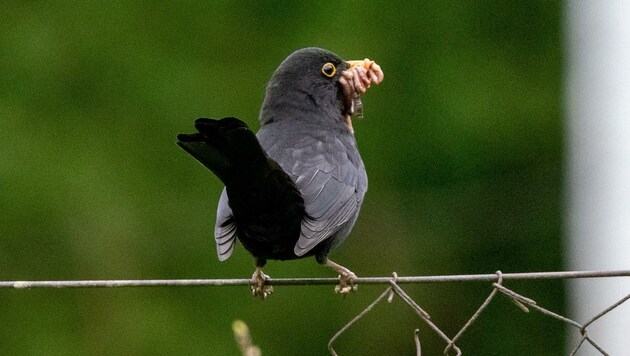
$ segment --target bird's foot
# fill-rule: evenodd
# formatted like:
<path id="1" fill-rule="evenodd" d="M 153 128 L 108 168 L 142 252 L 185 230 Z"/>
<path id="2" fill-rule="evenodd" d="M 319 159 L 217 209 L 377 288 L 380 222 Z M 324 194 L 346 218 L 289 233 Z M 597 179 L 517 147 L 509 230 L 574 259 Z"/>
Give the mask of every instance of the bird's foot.
<path id="1" fill-rule="evenodd" d="M 257 267 L 252 277 L 250 288 L 253 296 L 260 297 L 262 301 L 273 292 L 273 287 L 270 285 L 265 285 L 265 282 L 270 278 L 268 275 L 264 274 L 261 268 Z"/>
<path id="2" fill-rule="evenodd" d="M 326 259 L 324 263 L 329 267 L 340 273 L 339 278 L 339 284 L 335 286 L 335 292 L 343 295 L 347 295 L 351 292 L 356 292 L 359 285 L 355 285 L 353 281 L 358 277 L 351 271 L 345 267 L 336 263 L 329 259 Z"/>
<path id="3" fill-rule="evenodd" d="M 358 277 L 351 271 L 346 269 L 347 270 L 342 272 L 338 277 L 339 280 L 339 284 L 335 286 L 335 292 L 345 296 L 351 292 L 356 292 L 358 288 L 358 285 L 353 284 L 353 280 Z"/>

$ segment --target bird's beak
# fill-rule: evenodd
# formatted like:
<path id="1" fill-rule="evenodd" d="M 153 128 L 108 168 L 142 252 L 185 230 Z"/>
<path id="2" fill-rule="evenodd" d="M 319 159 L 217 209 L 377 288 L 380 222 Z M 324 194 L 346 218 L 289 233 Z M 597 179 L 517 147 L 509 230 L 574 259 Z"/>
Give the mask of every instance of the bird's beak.
<path id="1" fill-rule="evenodd" d="M 354 132 L 352 125 L 352 116 L 363 117 L 363 109 L 360 95 L 366 92 L 372 83 L 378 84 L 382 82 L 383 78 L 383 73 L 379 65 L 367 58 L 363 60 L 356 60 L 346 61 L 348 68 L 342 71 L 339 81 L 341 86 L 343 95 L 342 102 L 342 113 L 344 122 L 349 128 L 351 132 Z"/>

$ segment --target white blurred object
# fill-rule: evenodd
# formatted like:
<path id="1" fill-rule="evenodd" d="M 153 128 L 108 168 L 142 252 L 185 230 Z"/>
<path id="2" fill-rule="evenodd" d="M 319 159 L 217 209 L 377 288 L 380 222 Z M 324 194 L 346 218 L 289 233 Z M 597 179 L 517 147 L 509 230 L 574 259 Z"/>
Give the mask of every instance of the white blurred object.
<path id="1" fill-rule="evenodd" d="M 566 85 L 568 142 L 566 149 L 568 164 L 568 197 L 567 206 L 568 220 L 567 261 L 569 270 L 613 270 L 630 269 L 630 0 L 573 0 L 566 5 L 567 81 Z M 570 282 L 569 295 L 571 315 L 576 321 L 583 323 L 630 292 L 630 278 L 608 278 L 595 280 L 578 280 Z M 630 355 L 630 302 L 627 302 L 588 327 L 592 339 L 611 355 Z M 600 355 L 591 345 L 583 345 L 578 355 Z M 571 328 L 568 348 L 573 349 L 579 333 Z"/>

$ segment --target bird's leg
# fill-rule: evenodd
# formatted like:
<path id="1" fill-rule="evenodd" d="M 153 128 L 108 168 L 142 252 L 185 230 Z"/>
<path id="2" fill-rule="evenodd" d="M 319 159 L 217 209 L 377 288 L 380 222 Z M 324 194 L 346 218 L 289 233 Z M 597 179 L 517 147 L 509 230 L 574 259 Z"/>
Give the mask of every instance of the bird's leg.
<path id="1" fill-rule="evenodd" d="M 256 261 L 256 269 L 252 276 L 251 284 L 250 286 L 253 296 L 258 296 L 263 300 L 274 291 L 272 285 L 265 285 L 266 280 L 270 278 L 269 276 L 264 274 L 261 267 L 265 265 L 265 261 L 257 258 Z"/>
<path id="2" fill-rule="evenodd" d="M 338 264 L 329 259 L 326 259 L 325 265 L 331 268 L 340 273 L 339 278 L 339 284 L 335 286 L 335 292 L 342 294 L 347 294 L 351 292 L 356 292 L 358 286 L 353 283 L 353 280 L 358 277 L 351 271 L 345 267 Z"/>

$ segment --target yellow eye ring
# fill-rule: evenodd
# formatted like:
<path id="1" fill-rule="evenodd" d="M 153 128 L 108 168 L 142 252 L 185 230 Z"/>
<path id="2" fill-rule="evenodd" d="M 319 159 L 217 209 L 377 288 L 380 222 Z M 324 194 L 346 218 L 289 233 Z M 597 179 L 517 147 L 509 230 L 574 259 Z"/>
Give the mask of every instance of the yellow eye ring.
<path id="1" fill-rule="evenodd" d="M 336 69 L 335 65 L 329 62 L 325 64 L 324 64 L 322 68 L 322 73 L 327 77 L 332 78 L 336 73 Z"/>

